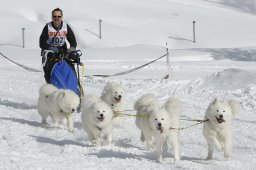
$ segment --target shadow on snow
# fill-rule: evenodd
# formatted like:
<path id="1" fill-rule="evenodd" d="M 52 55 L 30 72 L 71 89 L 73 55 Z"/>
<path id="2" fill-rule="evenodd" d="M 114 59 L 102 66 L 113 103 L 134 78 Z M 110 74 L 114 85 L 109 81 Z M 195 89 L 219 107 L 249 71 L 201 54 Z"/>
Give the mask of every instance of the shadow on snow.
<path id="1" fill-rule="evenodd" d="M 58 146 L 73 145 L 84 147 L 90 147 L 88 144 L 88 146 L 84 144 L 82 144 L 78 142 L 71 140 L 65 140 L 67 139 L 61 140 L 57 140 L 46 137 L 39 136 L 29 135 L 31 137 L 35 138 L 37 142 L 48 144 L 56 145 Z"/>
<path id="2" fill-rule="evenodd" d="M 33 109 L 37 109 L 37 106 L 35 105 L 29 105 L 23 102 L 22 103 L 14 102 L 16 101 L 4 100 L 0 99 L 0 105 L 3 105 L 8 107 L 12 107 L 16 109 L 28 110 Z"/>
<path id="3" fill-rule="evenodd" d="M 1 117 L 0 116 L 0 120 L 6 120 L 15 122 L 23 124 L 25 124 L 35 127 L 48 128 L 50 127 L 47 127 L 47 125 L 40 123 L 42 122 L 35 121 L 27 120 L 16 118 Z"/>

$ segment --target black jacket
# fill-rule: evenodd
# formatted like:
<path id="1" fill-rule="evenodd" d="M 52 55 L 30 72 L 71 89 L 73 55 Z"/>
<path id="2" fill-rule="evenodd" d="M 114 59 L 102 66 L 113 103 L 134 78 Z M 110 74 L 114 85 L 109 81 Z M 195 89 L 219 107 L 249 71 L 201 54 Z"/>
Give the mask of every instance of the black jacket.
<path id="1" fill-rule="evenodd" d="M 48 25 L 46 24 L 40 36 L 39 43 L 39 45 L 43 52 L 43 50 L 48 50 L 50 46 L 51 45 L 47 44 L 47 40 L 49 39 L 48 32 Z M 75 36 L 72 30 L 69 26 L 67 23 L 67 33 L 66 38 L 70 44 L 70 48 L 71 46 L 76 48 L 77 44 Z M 65 51 L 67 50 L 67 45 L 66 43 L 60 48 Z M 53 24 L 53 23 L 52 21 L 53 28 L 57 31 L 58 27 L 57 29 Z M 61 23 L 61 27 L 62 29 L 63 22 Z"/>

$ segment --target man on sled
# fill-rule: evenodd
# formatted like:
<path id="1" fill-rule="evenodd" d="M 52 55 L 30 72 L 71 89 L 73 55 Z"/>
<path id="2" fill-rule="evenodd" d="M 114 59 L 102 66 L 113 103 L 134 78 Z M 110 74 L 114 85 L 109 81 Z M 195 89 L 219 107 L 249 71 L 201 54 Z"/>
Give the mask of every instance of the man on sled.
<path id="1" fill-rule="evenodd" d="M 42 58 L 42 62 L 44 73 L 45 80 L 48 84 L 52 84 L 58 88 L 69 89 L 77 93 L 80 97 L 82 92 L 81 87 L 79 80 L 79 68 L 77 77 L 75 69 L 74 64 L 81 65 L 80 61 L 81 51 L 76 49 L 77 44 L 75 36 L 72 30 L 69 25 L 62 21 L 63 13 L 61 9 L 57 8 L 52 11 L 52 21 L 46 24 L 40 36 L 39 44 L 40 44 Z M 68 41 L 70 45 L 69 50 L 67 47 L 66 41 Z"/>

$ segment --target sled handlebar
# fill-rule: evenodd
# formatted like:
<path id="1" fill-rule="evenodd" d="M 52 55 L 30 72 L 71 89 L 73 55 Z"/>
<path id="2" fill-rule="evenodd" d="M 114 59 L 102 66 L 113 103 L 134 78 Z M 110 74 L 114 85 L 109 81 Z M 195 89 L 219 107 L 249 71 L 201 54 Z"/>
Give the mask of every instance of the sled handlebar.
<path id="1" fill-rule="evenodd" d="M 80 56 L 82 56 L 82 54 L 81 50 L 74 50 L 76 51 L 72 51 L 69 53 L 67 58 L 70 60 L 73 60 L 71 61 L 80 65 L 81 64 L 80 60 Z"/>
<path id="2" fill-rule="evenodd" d="M 73 63 L 76 63 L 80 65 L 83 64 L 80 61 L 80 56 L 81 58 L 82 54 L 81 50 L 76 50 L 72 51 L 69 53 L 64 53 L 63 51 L 57 54 L 53 52 L 55 51 L 49 50 L 44 50 L 42 53 L 42 58 L 43 56 L 42 63 L 43 67 L 46 64 L 47 60 L 58 59 L 65 58 L 69 60 Z"/>

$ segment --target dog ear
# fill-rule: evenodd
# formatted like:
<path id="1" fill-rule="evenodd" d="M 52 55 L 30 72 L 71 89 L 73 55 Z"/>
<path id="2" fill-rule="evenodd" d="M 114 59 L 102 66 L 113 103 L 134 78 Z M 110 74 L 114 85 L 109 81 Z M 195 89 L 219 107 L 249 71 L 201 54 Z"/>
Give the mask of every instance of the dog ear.
<path id="1" fill-rule="evenodd" d="M 170 112 L 175 109 L 181 110 L 178 112 L 181 112 L 182 108 L 182 102 L 181 104 L 180 100 L 177 99 L 172 97 L 169 97 L 166 102 L 165 101 L 164 107 L 167 112 Z"/>
<path id="2" fill-rule="evenodd" d="M 148 107 L 144 108 L 149 112 L 156 112 L 159 108 L 159 106 L 152 104 L 154 105 L 148 105 Z"/>
<path id="3" fill-rule="evenodd" d="M 66 94 L 66 92 L 65 90 L 62 94 L 62 98 L 64 98 Z"/>
<path id="4" fill-rule="evenodd" d="M 240 112 L 240 103 L 237 101 L 233 100 L 229 100 L 228 102 L 231 107 L 232 111 L 232 113 L 234 116 L 239 114 Z"/>
<path id="5" fill-rule="evenodd" d="M 218 98 L 216 97 L 213 102 L 214 103 L 216 103 L 218 100 Z"/>
<path id="6" fill-rule="evenodd" d="M 111 87 L 111 83 L 109 81 L 105 86 L 101 94 L 102 96 L 108 93 L 109 90 L 110 92 Z"/>
<path id="7" fill-rule="evenodd" d="M 58 98 L 61 99 L 65 97 L 65 91 L 63 91 L 59 93 Z"/>
<path id="8" fill-rule="evenodd" d="M 140 104 L 137 100 L 137 103 L 136 101 L 133 108 L 137 111 L 140 109 Z"/>
<path id="9" fill-rule="evenodd" d="M 222 102 L 225 104 L 230 105 L 230 100 L 226 99 L 225 98 Z"/>

